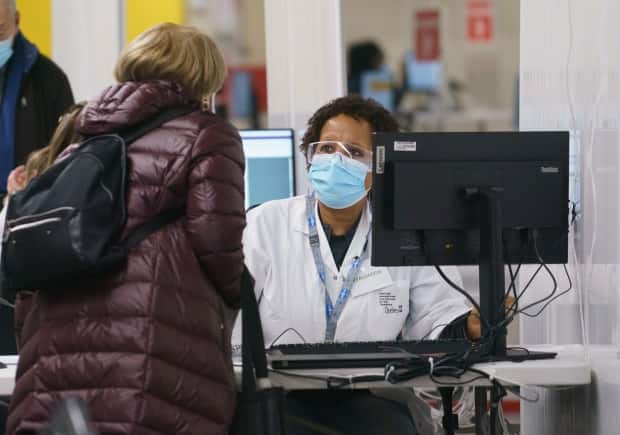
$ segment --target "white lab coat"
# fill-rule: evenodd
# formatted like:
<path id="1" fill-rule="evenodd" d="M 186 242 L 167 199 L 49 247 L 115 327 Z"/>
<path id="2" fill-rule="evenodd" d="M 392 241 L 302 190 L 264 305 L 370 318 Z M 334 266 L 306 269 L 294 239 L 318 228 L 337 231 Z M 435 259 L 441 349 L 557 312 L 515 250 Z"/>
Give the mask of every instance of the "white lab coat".
<path id="1" fill-rule="evenodd" d="M 259 306 L 266 346 L 273 344 L 296 343 L 324 341 L 326 325 L 325 300 L 309 243 L 305 195 L 266 203 L 248 212 L 243 240 L 246 265 L 256 281 L 255 291 L 259 301 Z M 395 340 L 401 332 L 404 339 L 436 338 L 447 324 L 470 310 L 467 300 L 447 285 L 432 267 L 372 267 L 368 257 L 362 264 L 358 275 L 337 325 L 335 341 L 364 341 Z M 370 226 L 371 213 L 368 205 L 362 215 L 355 234 L 340 270 L 336 266 L 322 225 L 317 225 L 321 253 L 326 269 L 328 290 L 332 301 L 336 301 L 344 279 L 355 257 L 360 255 Z M 445 267 L 445 272 L 458 283 L 462 282 L 455 267 Z M 240 343 L 240 323 L 239 318 L 233 334 L 233 343 Z"/>

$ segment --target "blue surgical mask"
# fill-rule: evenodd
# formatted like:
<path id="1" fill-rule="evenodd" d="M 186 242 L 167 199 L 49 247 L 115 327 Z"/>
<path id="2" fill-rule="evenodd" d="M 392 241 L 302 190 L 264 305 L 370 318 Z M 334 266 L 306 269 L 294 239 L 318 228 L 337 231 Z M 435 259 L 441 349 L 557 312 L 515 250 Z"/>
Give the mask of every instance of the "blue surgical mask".
<path id="1" fill-rule="evenodd" d="M 13 46 L 13 37 L 4 40 L 0 40 L 0 68 L 4 67 L 12 55 L 13 51 L 12 44 Z"/>
<path id="2" fill-rule="evenodd" d="M 310 181 L 320 201 L 328 207 L 336 209 L 343 209 L 353 205 L 362 199 L 367 193 L 365 186 L 365 181 L 368 170 L 366 165 L 343 155 L 339 153 L 332 154 L 319 154 L 314 156 L 312 160 L 309 172 Z"/>

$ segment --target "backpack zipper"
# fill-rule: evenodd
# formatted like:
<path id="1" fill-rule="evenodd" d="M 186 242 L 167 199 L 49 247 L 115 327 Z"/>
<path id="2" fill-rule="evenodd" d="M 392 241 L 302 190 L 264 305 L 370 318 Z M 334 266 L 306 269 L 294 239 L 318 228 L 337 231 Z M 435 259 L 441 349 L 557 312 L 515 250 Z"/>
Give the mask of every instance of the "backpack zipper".
<path id="1" fill-rule="evenodd" d="M 49 210 L 45 212 L 25 216 L 11 220 L 7 221 L 8 226 L 10 226 L 16 223 L 24 220 L 29 219 L 40 217 L 61 211 L 67 211 L 74 210 L 74 207 L 66 206 L 65 207 L 61 207 Z"/>
<path id="2" fill-rule="evenodd" d="M 62 220 L 60 217 L 56 217 L 52 218 L 49 218 L 36 221 L 15 226 L 8 228 L 8 234 L 15 232 L 26 229 L 41 226 L 47 224 L 47 223 L 58 222 Z"/>

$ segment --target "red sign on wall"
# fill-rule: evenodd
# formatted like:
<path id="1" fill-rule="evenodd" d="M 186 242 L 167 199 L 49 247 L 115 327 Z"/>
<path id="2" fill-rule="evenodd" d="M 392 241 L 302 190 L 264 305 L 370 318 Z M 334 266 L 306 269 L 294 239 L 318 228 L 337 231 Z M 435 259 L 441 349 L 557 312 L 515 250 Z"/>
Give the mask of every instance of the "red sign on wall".
<path id="1" fill-rule="evenodd" d="M 471 42 L 488 42 L 492 40 L 493 36 L 493 23 L 491 10 L 491 6 L 488 0 L 471 0 L 468 2 L 467 13 L 467 26 L 468 40 Z"/>
<path id="2" fill-rule="evenodd" d="M 440 56 L 439 18 L 439 11 L 435 9 L 416 11 L 415 18 L 415 50 L 417 60 L 424 61 L 429 61 L 438 60 Z"/>

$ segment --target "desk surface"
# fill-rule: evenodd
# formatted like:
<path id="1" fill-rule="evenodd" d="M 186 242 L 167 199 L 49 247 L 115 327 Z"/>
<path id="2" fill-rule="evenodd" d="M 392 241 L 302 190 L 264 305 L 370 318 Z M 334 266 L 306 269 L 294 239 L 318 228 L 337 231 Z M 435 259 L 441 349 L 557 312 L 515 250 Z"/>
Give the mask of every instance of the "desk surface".
<path id="1" fill-rule="evenodd" d="M 559 352 L 555 359 L 519 362 L 506 362 L 482 363 L 472 366 L 477 369 L 492 376 L 503 384 L 518 386 L 540 386 L 551 387 L 585 385 L 591 383 L 591 363 L 586 357 L 582 346 L 528 346 L 532 350 Z M 384 372 L 383 368 L 357 368 L 353 369 L 314 369 L 280 370 L 270 373 L 270 379 L 273 385 L 280 386 L 286 389 L 325 389 L 327 385 L 326 381 L 328 377 L 346 380 L 347 378 L 367 375 L 382 376 Z M 347 388 L 370 388 L 399 387 L 436 388 L 437 384 L 431 380 L 429 376 L 422 376 L 409 381 L 396 384 L 385 382 L 355 383 Z M 475 373 L 467 373 L 458 379 L 445 377 L 440 378 L 441 382 L 458 384 L 471 381 L 469 385 L 478 386 L 487 386 L 491 384 L 488 379 L 476 379 L 479 375 Z M 238 362 L 235 366 L 236 376 L 240 376 L 241 369 Z"/>
<path id="2" fill-rule="evenodd" d="M 519 363 L 503 362 L 477 364 L 473 367 L 493 376 L 503 384 L 519 386 L 543 386 L 548 387 L 571 386 L 589 384 L 591 380 L 591 364 L 581 346 L 528 346 L 532 350 L 541 350 L 558 352 L 558 357 L 551 360 L 528 361 Z M 367 369 L 339 369 L 295 370 L 272 372 L 269 377 L 273 384 L 288 389 L 326 389 L 326 378 L 330 376 L 346 379 L 352 376 L 369 375 L 383 375 L 383 368 L 371 368 Z M 0 356 L 0 361 L 8 366 L 0 370 L 0 396 L 10 396 L 14 387 L 14 381 L 17 365 L 17 355 Z M 393 384 L 386 382 L 357 383 L 349 388 L 363 388 L 402 387 L 433 388 L 437 386 L 427 375 L 403 383 Z M 476 378 L 476 374 L 469 373 L 458 379 L 454 379 L 454 383 L 461 383 Z M 469 385 L 489 385 L 488 379 L 479 379 L 474 381 Z M 241 367 L 235 365 L 236 375 L 240 378 Z M 450 378 L 442 377 L 441 382 L 450 382 Z"/>
<path id="3" fill-rule="evenodd" d="M 10 396 L 14 388 L 14 380 L 16 372 L 18 359 L 17 355 L 0 356 L 0 362 L 4 363 L 8 367 L 0 369 L 0 396 Z"/>

